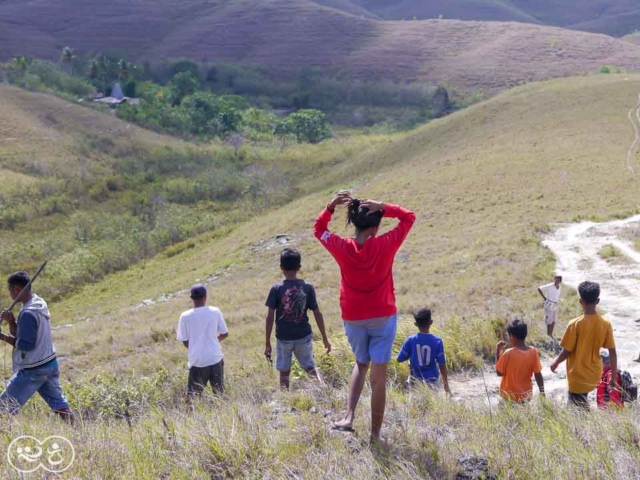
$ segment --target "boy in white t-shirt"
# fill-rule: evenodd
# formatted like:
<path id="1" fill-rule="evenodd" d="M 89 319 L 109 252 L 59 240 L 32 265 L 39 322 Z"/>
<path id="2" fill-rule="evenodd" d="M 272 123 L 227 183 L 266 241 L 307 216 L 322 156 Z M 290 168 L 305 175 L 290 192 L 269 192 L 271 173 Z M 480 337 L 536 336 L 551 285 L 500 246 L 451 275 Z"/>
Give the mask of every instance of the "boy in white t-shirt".
<path id="1" fill-rule="evenodd" d="M 538 289 L 539 294 L 544 298 L 544 317 L 548 335 L 553 338 L 553 332 L 558 316 L 558 306 L 560 300 L 562 276 L 554 276 L 554 282 L 540 287 Z"/>
<path id="2" fill-rule="evenodd" d="M 221 312 L 218 308 L 206 306 L 207 292 L 205 287 L 201 284 L 192 286 L 190 295 L 193 302 L 194 308 L 184 312 L 180 317 L 177 328 L 177 340 L 182 341 L 188 351 L 188 362 L 189 370 L 187 394 L 191 396 L 200 395 L 209 382 L 214 393 L 224 393 L 224 366 L 223 355 L 220 342 L 228 337 L 228 330 Z"/>

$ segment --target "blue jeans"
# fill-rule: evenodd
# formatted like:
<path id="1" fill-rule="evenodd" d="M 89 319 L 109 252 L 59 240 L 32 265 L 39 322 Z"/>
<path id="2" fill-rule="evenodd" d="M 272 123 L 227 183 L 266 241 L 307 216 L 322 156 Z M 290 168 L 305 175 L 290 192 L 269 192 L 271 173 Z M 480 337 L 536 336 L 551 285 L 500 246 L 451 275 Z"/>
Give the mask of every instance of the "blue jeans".
<path id="1" fill-rule="evenodd" d="M 60 372 L 59 365 L 56 359 L 42 366 L 31 369 L 26 369 L 20 370 L 15 374 L 10 379 L 6 389 L 0 396 L 0 409 L 8 411 L 14 415 L 37 391 L 53 411 L 69 409 L 69 405 L 63 394 L 59 379 Z"/>
<path id="2" fill-rule="evenodd" d="M 277 339 L 276 349 L 277 349 L 276 367 L 278 371 L 291 371 L 292 357 L 294 354 L 300 366 L 306 371 L 316 368 L 313 357 L 313 347 L 312 334 L 301 339 L 295 340 L 283 340 Z"/>
<path id="3" fill-rule="evenodd" d="M 363 364 L 367 364 L 371 362 L 375 364 L 384 364 L 390 362 L 392 355 L 392 349 L 396 334 L 397 328 L 397 315 L 393 315 L 386 320 L 381 326 L 372 327 L 366 326 L 370 321 L 369 320 L 357 321 L 344 321 L 344 325 L 346 334 L 357 362 Z"/>

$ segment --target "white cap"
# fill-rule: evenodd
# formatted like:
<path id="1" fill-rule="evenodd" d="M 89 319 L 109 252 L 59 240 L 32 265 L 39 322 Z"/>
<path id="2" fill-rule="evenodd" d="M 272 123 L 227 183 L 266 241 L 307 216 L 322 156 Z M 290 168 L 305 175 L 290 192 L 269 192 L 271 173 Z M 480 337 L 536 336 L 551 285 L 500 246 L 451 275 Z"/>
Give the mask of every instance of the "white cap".
<path id="1" fill-rule="evenodd" d="M 600 355 L 603 361 L 603 362 L 608 363 L 609 361 L 609 351 L 606 349 L 602 348 L 601 350 L 600 348 Z"/>

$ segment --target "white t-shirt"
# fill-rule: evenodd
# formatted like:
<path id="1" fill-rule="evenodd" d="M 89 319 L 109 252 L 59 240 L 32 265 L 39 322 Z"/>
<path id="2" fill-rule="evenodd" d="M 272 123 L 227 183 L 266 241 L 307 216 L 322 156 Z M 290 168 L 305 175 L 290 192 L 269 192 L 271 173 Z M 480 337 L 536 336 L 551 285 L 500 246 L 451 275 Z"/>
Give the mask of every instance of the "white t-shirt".
<path id="1" fill-rule="evenodd" d="M 556 288 L 555 283 L 551 283 L 540 287 L 545 296 L 548 300 L 557 304 L 559 301 L 562 287 Z"/>
<path id="2" fill-rule="evenodd" d="M 223 353 L 218 339 L 218 335 L 223 334 L 227 334 L 228 330 L 221 312 L 218 308 L 207 306 L 192 309 L 185 312 L 180 316 L 177 328 L 177 341 L 189 341 L 188 352 L 188 359 L 189 367 L 205 367 L 217 364 L 223 359 Z"/>

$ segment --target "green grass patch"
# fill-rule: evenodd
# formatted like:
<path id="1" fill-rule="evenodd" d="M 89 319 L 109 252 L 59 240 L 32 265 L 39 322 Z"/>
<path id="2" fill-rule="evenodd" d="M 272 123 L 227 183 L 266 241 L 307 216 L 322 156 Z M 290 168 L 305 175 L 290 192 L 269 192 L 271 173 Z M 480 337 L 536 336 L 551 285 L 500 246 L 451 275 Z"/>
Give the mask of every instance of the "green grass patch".
<path id="1" fill-rule="evenodd" d="M 609 262 L 614 263 L 623 263 L 629 260 L 627 258 L 616 246 L 609 244 L 604 246 L 598 251 L 598 255 L 603 259 Z"/>

